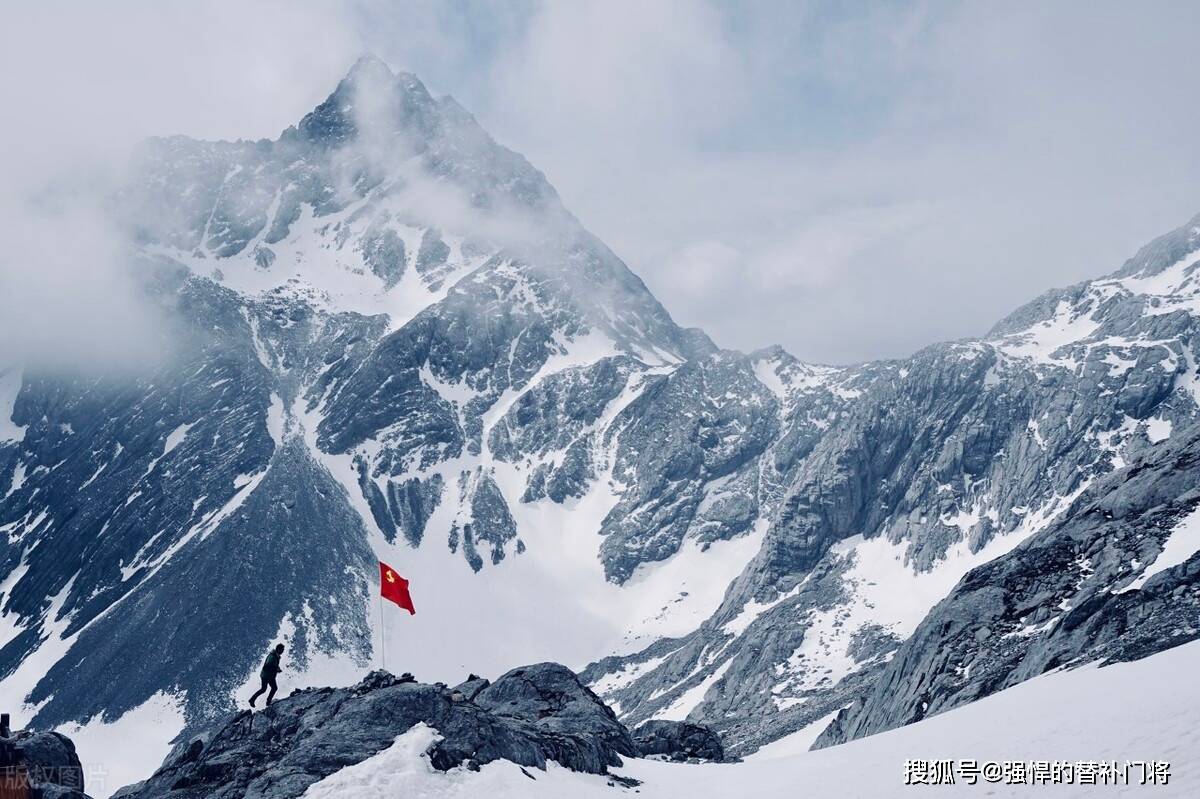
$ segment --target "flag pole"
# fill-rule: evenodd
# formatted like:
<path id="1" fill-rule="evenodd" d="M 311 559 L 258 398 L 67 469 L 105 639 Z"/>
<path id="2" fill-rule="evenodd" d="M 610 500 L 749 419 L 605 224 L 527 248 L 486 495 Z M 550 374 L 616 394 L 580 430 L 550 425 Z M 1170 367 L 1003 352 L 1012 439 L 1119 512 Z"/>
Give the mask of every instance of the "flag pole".
<path id="1" fill-rule="evenodd" d="M 381 653 L 382 669 L 386 672 L 386 646 L 385 623 L 385 612 L 382 593 L 382 590 L 379 598 L 380 614 L 381 648 Z"/>

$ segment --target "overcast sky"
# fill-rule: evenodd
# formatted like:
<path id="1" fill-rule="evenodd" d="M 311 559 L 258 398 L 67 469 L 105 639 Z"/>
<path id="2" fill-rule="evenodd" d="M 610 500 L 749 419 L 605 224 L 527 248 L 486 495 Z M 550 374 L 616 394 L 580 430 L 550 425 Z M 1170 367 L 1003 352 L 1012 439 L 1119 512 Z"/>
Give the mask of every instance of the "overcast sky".
<path id="1" fill-rule="evenodd" d="M 681 324 L 702 326 L 720 345 L 750 350 L 777 342 L 807 361 L 842 362 L 906 355 L 933 341 L 981 334 L 1006 313 L 1045 290 L 1112 270 L 1139 246 L 1200 212 L 1200 102 L 1196 102 L 1200 3 L 969 3 L 707 2 L 700 0 L 469 2 L 150 2 L 60 3 L 50 0 L 9 10 L 0 40 L 1 101 L 6 109 L 0 151 L 9 197 L 52 174 L 101 175 L 129 143 L 150 134 L 182 133 L 203 138 L 273 137 L 326 96 L 359 53 L 370 51 L 463 103 L 499 141 L 527 156 L 556 186 L 569 208 L 638 272 Z"/>

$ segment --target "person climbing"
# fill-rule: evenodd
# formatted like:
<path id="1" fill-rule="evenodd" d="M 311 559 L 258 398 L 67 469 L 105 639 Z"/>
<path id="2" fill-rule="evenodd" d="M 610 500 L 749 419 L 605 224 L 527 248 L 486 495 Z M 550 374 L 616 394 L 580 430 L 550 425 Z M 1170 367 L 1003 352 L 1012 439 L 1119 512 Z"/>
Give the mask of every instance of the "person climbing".
<path id="1" fill-rule="evenodd" d="M 276 678 L 281 669 L 280 661 L 285 648 L 281 642 L 275 646 L 267 655 L 260 671 L 261 683 L 260 689 L 253 694 L 249 701 L 250 706 L 254 707 L 258 697 L 269 690 L 266 700 L 266 706 L 270 705 L 277 691 Z"/>

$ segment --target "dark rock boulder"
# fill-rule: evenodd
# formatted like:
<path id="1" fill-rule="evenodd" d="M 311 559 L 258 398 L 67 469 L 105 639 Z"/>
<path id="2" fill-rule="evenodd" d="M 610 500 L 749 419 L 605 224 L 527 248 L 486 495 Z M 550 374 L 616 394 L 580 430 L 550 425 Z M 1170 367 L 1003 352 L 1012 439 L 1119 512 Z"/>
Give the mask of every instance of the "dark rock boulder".
<path id="1" fill-rule="evenodd" d="M 0 765 L 20 783 L 28 779 L 29 796 L 39 799 L 86 799 L 83 769 L 72 741 L 61 733 L 21 731 L 11 738 L 0 738 Z"/>
<path id="2" fill-rule="evenodd" d="M 467 680 L 452 689 L 452 696 L 457 693 L 461 698 L 455 701 L 474 701 L 480 692 L 490 685 L 490 681 L 476 675 L 470 674 Z"/>
<path id="3" fill-rule="evenodd" d="M 478 693 L 475 703 L 499 716 L 531 720 L 539 733 L 560 736 L 580 736 L 591 745 L 586 756 L 590 765 L 594 756 L 596 767 L 579 768 L 584 771 L 601 772 L 605 766 L 620 765 L 619 755 L 636 756 L 638 751 L 628 730 L 617 719 L 615 713 L 581 682 L 575 673 L 557 663 L 542 663 L 509 671 Z"/>
<path id="4" fill-rule="evenodd" d="M 258 713 L 243 712 L 227 718 L 178 747 L 151 778 L 116 793 L 122 799 L 285 799 L 302 795 L 309 786 L 344 767 L 361 762 L 390 746 L 401 734 L 421 722 L 435 729 L 441 737 L 426 753 L 432 766 L 443 771 L 463 765 L 472 768 L 500 759 L 541 769 L 551 760 L 574 770 L 598 774 L 621 763 L 620 755 L 636 756 L 638 748 L 612 712 L 571 671 L 557 664 L 545 663 L 511 671 L 492 683 L 474 676 L 455 688 L 424 684 L 376 670 L 354 687 L 299 690 Z"/>
<path id="5" fill-rule="evenodd" d="M 672 760 L 680 761 L 692 759 L 719 761 L 724 759 L 724 750 L 719 736 L 709 728 L 686 722 L 662 720 L 650 720 L 633 731 L 634 742 L 642 756 L 664 756 Z"/>

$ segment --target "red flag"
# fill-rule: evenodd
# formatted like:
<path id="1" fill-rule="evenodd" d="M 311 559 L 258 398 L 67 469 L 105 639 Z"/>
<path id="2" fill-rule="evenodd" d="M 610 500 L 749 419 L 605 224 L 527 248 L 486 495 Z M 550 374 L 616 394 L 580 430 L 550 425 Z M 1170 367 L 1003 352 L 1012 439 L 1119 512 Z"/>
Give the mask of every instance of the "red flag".
<path id="1" fill-rule="evenodd" d="M 391 601 L 415 616 L 415 609 L 409 591 L 409 582 L 398 574 L 388 565 L 380 561 L 381 587 L 381 596 Z"/>

